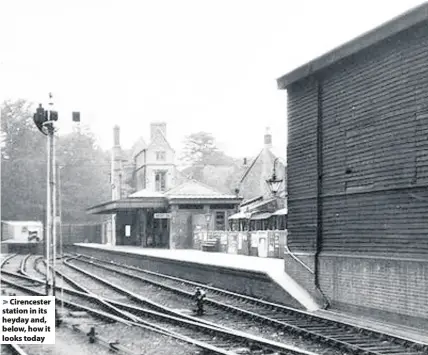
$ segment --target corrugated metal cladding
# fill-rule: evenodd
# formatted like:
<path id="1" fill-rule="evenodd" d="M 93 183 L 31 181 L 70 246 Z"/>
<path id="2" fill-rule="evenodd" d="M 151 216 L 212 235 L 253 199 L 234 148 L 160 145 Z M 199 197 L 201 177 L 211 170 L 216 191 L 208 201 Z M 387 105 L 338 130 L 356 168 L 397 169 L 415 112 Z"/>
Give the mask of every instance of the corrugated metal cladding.
<path id="1" fill-rule="evenodd" d="M 322 251 L 389 253 L 423 254 L 428 253 L 428 23 L 423 23 L 346 59 L 320 74 L 317 79 L 305 79 L 288 87 L 289 107 L 289 146 L 288 150 L 289 180 L 289 249 L 305 251 L 314 250 L 316 233 L 317 126 L 318 112 L 322 112 L 321 122 L 322 126 Z M 320 84 L 320 111 L 318 111 L 317 80 Z"/>

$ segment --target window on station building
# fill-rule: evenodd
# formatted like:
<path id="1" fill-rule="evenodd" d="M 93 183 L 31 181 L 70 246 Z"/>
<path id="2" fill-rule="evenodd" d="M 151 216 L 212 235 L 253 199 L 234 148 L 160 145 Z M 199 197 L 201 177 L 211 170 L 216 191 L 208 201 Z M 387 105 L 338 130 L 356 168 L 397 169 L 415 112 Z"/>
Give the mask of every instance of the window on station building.
<path id="1" fill-rule="evenodd" d="M 158 191 L 165 191 L 166 189 L 166 171 L 158 171 L 156 172 L 155 173 L 155 190 Z"/>
<path id="2" fill-rule="evenodd" d="M 131 225 L 126 225 L 125 228 L 125 237 L 131 237 Z"/>
<path id="3" fill-rule="evenodd" d="M 179 209 L 182 210 L 199 210 L 203 209 L 203 205 L 191 204 L 181 204 L 183 205 L 179 205 Z"/>
<path id="4" fill-rule="evenodd" d="M 232 204 L 217 204 L 213 205 L 210 205 L 210 210 L 234 210 L 236 206 Z"/>
<path id="5" fill-rule="evenodd" d="M 165 161 L 166 159 L 166 152 L 164 151 L 157 151 L 156 154 L 156 160 L 159 161 Z"/>
<path id="6" fill-rule="evenodd" d="M 215 215 L 216 216 L 215 223 L 215 230 L 224 230 L 226 229 L 225 220 L 225 212 L 223 211 L 219 212 L 216 212 Z"/>

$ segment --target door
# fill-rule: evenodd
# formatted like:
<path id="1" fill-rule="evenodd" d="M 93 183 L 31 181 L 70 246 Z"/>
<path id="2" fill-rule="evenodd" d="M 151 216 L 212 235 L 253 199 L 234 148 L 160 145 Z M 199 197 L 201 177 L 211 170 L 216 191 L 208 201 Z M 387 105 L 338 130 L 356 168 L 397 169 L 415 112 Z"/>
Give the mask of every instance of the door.
<path id="1" fill-rule="evenodd" d="M 268 242 L 267 237 L 268 239 L 267 233 L 260 233 L 260 235 L 258 235 L 259 242 L 258 245 L 258 256 L 261 257 L 267 257 L 268 255 Z"/>

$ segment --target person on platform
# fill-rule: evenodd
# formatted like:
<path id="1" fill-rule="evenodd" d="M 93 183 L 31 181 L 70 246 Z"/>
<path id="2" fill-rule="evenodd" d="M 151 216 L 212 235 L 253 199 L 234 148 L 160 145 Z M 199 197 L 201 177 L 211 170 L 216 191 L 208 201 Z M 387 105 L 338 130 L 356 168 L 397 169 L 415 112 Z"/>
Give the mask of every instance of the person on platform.
<path id="1" fill-rule="evenodd" d="M 204 300 L 206 295 L 204 291 L 199 288 L 201 287 L 197 287 L 195 292 L 194 297 L 196 301 L 197 310 L 196 311 L 197 315 L 202 316 L 204 313 Z"/>

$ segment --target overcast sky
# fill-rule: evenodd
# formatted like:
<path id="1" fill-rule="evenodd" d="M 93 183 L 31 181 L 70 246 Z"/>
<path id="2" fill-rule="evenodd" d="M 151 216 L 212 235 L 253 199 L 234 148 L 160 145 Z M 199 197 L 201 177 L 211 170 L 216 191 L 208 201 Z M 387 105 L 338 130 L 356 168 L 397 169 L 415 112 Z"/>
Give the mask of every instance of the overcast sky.
<path id="1" fill-rule="evenodd" d="M 287 138 L 286 111 L 286 92 L 277 90 L 276 79 L 317 56 L 424 2 L 411 0 L 369 1 L 211 0 L 173 0 L 133 1 L 86 0 L 56 1 L 36 0 L 2 0 L 0 6 L 0 99 L 23 98 L 36 102 L 46 102 L 48 92 L 52 91 L 60 114 L 61 132 L 67 132 L 71 126 L 71 110 L 81 111 L 82 123 L 89 124 L 103 149 L 112 145 L 112 128 L 115 123 L 121 125 L 122 145 L 128 149 L 140 135 L 148 141 L 150 121 L 167 121 L 167 137 L 175 149 L 179 150 L 185 135 L 202 130 L 213 133 L 222 149 L 233 156 L 253 156 L 262 148 L 265 126 L 271 126 L 275 146 L 285 152 Z"/>

